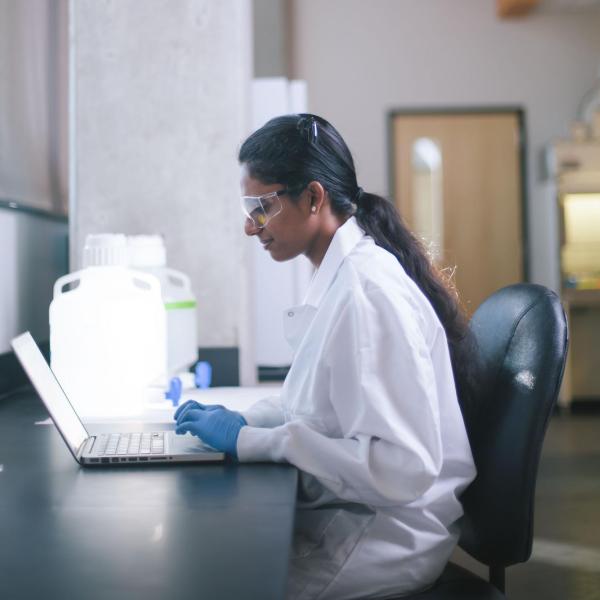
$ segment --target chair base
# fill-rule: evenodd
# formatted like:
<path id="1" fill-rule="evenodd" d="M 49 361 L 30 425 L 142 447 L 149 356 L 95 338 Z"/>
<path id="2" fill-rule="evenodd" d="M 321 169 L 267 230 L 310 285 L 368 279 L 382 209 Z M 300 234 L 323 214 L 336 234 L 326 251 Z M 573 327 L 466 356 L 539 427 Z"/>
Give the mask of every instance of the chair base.
<path id="1" fill-rule="evenodd" d="M 474 574 L 470 571 L 452 563 L 449 563 L 440 577 L 436 582 L 433 587 L 425 591 L 411 595 L 399 597 L 397 600 L 506 600 L 506 596 L 490 583 Z"/>

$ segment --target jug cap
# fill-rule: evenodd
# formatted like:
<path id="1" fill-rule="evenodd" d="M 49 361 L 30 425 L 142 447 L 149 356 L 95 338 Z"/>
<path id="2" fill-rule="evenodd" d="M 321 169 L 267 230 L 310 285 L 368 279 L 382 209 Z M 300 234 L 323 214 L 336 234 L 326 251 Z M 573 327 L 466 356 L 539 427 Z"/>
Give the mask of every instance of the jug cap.
<path id="1" fill-rule="evenodd" d="M 137 235 L 127 236 L 129 263 L 131 267 L 143 268 L 146 267 L 162 267 L 166 266 L 166 251 L 162 235 Z"/>
<path id="2" fill-rule="evenodd" d="M 102 266 L 128 266 L 128 257 L 126 239 L 125 234 L 113 234 L 105 233 L 103 234 L 87 234 L 85 242 L 83 256 L 83 267 Z"/>

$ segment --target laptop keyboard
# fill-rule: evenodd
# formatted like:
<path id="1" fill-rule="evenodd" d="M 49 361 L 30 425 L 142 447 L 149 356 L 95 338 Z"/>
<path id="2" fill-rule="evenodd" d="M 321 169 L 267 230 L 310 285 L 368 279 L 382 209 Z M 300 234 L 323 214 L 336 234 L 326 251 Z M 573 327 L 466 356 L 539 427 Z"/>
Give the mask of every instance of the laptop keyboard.
<path id="1" fill-rule="evenodd" d="M 97 437 L 93 450 L 93 454 L 99 456 L 148 455 L 164 454 L 164 432 L 148 432 L 140 433 L 104 434 Z"/>

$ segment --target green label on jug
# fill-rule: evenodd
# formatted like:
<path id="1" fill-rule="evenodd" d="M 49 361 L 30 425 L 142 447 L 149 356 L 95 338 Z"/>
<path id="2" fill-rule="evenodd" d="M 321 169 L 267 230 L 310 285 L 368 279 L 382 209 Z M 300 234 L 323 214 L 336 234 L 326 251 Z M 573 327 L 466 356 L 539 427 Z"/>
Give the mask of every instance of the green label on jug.
<path id="1" fill-rule="evenodd" d="M 188 301 L 181 301 L 177 302 L 165 303 L 165 309 L 168 310 L 187 309 L 192 308 L 196 308 L 197 303 L 193 299 Z"/>

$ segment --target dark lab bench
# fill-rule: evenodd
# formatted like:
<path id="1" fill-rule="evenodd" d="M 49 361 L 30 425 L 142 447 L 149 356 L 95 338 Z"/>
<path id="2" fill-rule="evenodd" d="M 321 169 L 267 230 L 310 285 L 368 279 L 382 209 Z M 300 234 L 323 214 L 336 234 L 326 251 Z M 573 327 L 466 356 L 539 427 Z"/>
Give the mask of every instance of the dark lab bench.
<path id="1" fill-rule="evenodd" d="M 34 422 L 48 418 L 44 407 L 33 391 L 25 390 L 0 399 L 0 599 L 136 599 L 281 600 L 284 596 L 295 509 L 297 474 L 293 467 L 273 464 L 228 464 L 131 466 L 84 469 L 77 465 L 54 426 L 35 426 Z"/>

